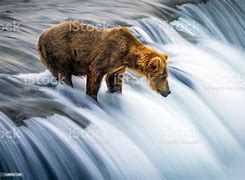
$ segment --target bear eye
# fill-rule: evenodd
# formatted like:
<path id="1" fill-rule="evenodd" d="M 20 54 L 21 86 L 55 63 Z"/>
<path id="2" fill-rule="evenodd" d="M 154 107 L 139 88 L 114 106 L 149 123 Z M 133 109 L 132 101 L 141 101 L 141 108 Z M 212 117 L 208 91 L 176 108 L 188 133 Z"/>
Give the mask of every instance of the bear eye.
<path id="1" fill-rule="evenodd" d="M 162 77 L 163 81 L 164 80 L 167 78 L 167 74 L 164 74 Z"/>

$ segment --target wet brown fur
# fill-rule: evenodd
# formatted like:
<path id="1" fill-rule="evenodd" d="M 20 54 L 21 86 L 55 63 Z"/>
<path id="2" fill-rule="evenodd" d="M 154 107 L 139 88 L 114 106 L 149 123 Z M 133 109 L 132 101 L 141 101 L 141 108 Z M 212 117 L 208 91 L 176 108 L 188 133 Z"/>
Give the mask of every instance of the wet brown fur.
<path id="1" fill-rule="evenodd" d="M 87 75 L 86 93 L 97 101 L 97 94 L 101 84 L 102 79 L 106 74 L 106 80 L 109 92 L 122 92 L 122 85 L 116 81 L 114 81 L 114 77 L 125 72 L 126 68 L 128 68 L 143 76 L 147 76 L 149 74 L 152 76 L 156 76 L 163 72 L 166 67 L 166 63 L 167 55 L 161 54 L 153 49 L 146 46 L 136 39 L 126 27 L 114 28 L 99 30 L 91 27 L 91 26 L 77 22 L 64 22 L 44 31 L 39 39 L 38 45 L 38 49 L 41 61 L 58 80 L 62 80 L 67 84 L 72 86 L 71 75 L 82 76 Z"/>

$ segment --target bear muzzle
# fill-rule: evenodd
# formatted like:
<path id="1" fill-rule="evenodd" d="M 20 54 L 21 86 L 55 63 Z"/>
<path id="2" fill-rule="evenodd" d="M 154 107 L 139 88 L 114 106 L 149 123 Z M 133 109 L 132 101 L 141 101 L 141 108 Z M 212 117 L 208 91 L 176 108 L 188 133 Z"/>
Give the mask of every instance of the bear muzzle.
<path id="1" fill-rule="evenodd" d="M 163 97 L 167 97 L 170 93 L 171 95 L 171 91 L 166 91 L 168 92 L 159 92 Z"/>

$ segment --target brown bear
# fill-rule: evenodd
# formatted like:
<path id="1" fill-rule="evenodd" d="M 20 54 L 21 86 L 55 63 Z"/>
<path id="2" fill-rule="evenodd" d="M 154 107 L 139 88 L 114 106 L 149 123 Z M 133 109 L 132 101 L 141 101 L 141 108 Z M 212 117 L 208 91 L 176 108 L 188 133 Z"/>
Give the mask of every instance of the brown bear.
<path id="1" fill-rule="evenodd" d="M 46 30 L 41 35 L 38 42 L 38 49 L 41 61 L 57 79 L 73 87 L 71 76 L 83 76 L 87 75 L 86 94 L 90 96 L 97 101 L 97 95 L 103 78 L 106 74 L 106 82 L 108 87 L 108 91 L 112 93 L 115 92 L 122 93 L 122 85 L 118 75 L 123 74 L 127 68 L 128 68 L 138 73 L 139 75 L 144 76 L 149 80 L 149 84 L 151 88 L 166 97 L 170 92 L 167 79 L 167 61 L 168 56 L 166 54 L 162 54 L 151 48 L 143 44 L 135 38 L 128 28 L 124 27 L 120 27 L 104 29 L 98 29 L 94 28 L 90 25 L 82 24 L 78 22 L 64 22 Z"/>

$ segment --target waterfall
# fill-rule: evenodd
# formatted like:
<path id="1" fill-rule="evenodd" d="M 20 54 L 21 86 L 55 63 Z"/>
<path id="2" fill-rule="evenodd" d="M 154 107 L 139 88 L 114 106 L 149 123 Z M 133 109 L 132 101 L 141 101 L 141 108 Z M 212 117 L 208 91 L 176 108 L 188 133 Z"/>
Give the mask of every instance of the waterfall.
<path id="1" fill-rule="evenodd" d="M 140 79 L 128 72 L 124 82 L 122 95 L 109 94 L 105 93 L 107 86 L 103 83 L 98 96 L 100 106 L 96 105 L 85 96 L 85 79 L 73 77 L 75 89 L 57 83 L 48 71 L 38 73 L 20 74 L 14 75 L 0 74 L 0 86 L 5 88 L 0 90 L 0 100 L 6 103 L 0 104 L 0 168 L 0 172 L 22 173 L 24 179 L 139 179 L 238 179 L 244 177 L 245 157 L 244 151 L 245 143 L 245 128 L 244 123 L 245 111 L 241 108 L 245 107 L 245 65 L 244 56 L 245 40 L 244 36 L 245 30 L 244 16 L 245 6 L 243 0 L 211 0 L 206 3 L 196 4 L 186 4 L 179 6 L 174 11 L 179 17 L 168 23 L 157 17 L 146 17 L 131 21 L 131 30 L 142 42 L 169 54 L 168 67 L 170 72 L 169 81 L 172 94 L 165 98 L 150 90 L 144 79 Z M 25 118 L 24 123 L 15 119 Z"/>

